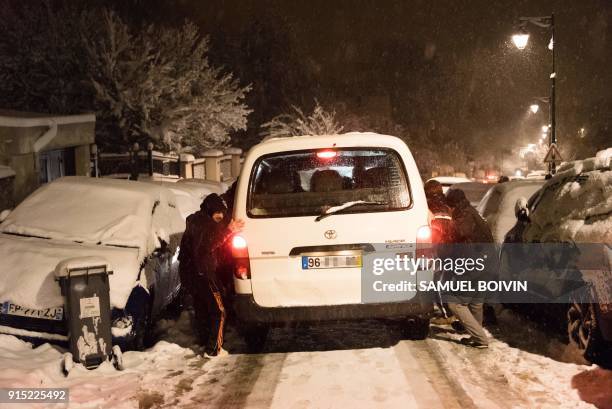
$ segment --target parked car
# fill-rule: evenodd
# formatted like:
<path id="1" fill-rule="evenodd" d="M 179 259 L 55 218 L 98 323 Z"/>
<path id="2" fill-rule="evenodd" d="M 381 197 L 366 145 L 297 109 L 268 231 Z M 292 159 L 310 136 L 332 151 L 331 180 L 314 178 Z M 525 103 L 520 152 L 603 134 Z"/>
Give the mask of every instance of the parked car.
<path id="1" fill-rule="evenodd" d="M 176 182 L 145 181 L 171 190 L 176 195 L 176 203 L 179 210 L 185 220 L 191 214 L 199 210 L 201 204 L 205 197 L 212 193 L 221 194 L 225 192 L 228 187 L 226 183 L 210 181 L 199 179 L 181 179 Z"/>
<path id="2" fill-rule="evenodd" d="M 481 215 L 488 223 L 496 243 L 503 243 L 505 235 L 513 226 L 516 220 L 514 209 L 517 199 L 524 197 L 528 198 L 540 188 L 544 185 L 544 180 L 523 180 L 521 181 L 511 181 L 494 185 L 484 196 L 476 208 Z"/>
<path id="3" fill-rule="evenodd" d="M 163 187 L 141 182 L 83 177 L 64 177 L 39 188 L 8 214 L 4 213 L 0 231 L 0 299 L 2 307 L 0 315 L 0 332 L 19 336 L 35 343 L 47 341 L 64 343 L 67 339 L 67 328 L 64 315 L 64 299 L 54 278 L 54 270 L 57 264 L 66 259 L 91 256 L 105 259 L 113 273 L 109 276 L 113 342 L 124 349 L 141 348 L 153 321 L 175 299 L 180 287 L 177 258 L 180 239 L 185 223 L 176 207 L 176 197 L 171 191 Z"/>
<path id="4" fill-rule="evenodd" d="M 453 184 L 472 182 L 471 180 L 465 177 L 451 176 L 438 176 L 436 177 L 431 178 L 428 180 L 435 180 L 439 182 L 442 186 L 443 188 L 443 193 L 447 193 L 448 190 Z"/>
<path id="5" fill-rule="evenodd" d="M 458 189 L 463 191 L 471 205 L 475 207 L 478 205 L 486 193 L 491 189 L 491 185 L 486 183 L 476 182 L 464 182 L 451 185 L 448 190 Z"/>
<path id="6" fill-rule="evenodd" d="M 264 337 L 270 325 L 294 321 L 313 321 L 372 317 L 407 317 L 412 336 L 424 338 L 427 334 L 432 302 L 408 297 L 399 302 L 383 303 L 362 302 L 362 258 L 365 253 L 374 249 L 372 243 L 417 243 L 424 237 L 430 237 L 427 206 L 422 182 L 414 160 L 406 144 L 396 137 L 366 133 L 349 133 L 344 135 L 271 138 L 252 148 L 246 157 L 237 189 L 234 217 L 245 221 L 243 232 L 234 238 L 232 245 L 236 261 L 234 282 L 236 292 L 234 306 L 247 342 L 254 346 Z"/>
<path id="7" fill-rule="evenodd" d="M 529 316 L 546 324 L 557 324 L 566 330 L 570 341 L 582 350 L 586 359 L 608 367 L 612 367 L 612 281 L 609 267 L 612 263 L 612 170 L 610 166 L 612 155 L 612 148 L 599 152 L 595 158 L 566 163 L 560 166 L 556 175 L 546 182 L 540 190 L 528 200 L 522 198 L 517 201 L 517 213 L 520 217 L 515 226 L 505 238 L 506 243 L 603 243 L 603 257 L 608 259 L 608 271 L 600 271 L 604 278 L 592 283 L 590 299 L 574 299 L 571 304 L 535 304 L 523 305 Z M 598 302 L 594 302 L 596 291 Z M 582 270 L 583 280 L 586 273 Z"/>

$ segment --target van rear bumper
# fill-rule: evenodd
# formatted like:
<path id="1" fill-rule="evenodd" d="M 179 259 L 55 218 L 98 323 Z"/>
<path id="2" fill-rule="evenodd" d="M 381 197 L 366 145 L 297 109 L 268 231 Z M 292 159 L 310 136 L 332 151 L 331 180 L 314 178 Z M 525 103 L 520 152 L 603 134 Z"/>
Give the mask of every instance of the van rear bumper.
<path id="1" fill-rule="evenodd" d="M 378 318 L 421 317 L 428 317 L 433 311 L 433 300 L 428 297 L 422 297 L 418 300 L 406 302 L 377 303 L 319 306 L 277 307 L 271 308 L 258 305 L 251 294 L 236 294 L 233 303 L 234 310 L 239 320 L 246 323 L 256 323 L 267 324 L 293 322 L 324 321 Z"/>

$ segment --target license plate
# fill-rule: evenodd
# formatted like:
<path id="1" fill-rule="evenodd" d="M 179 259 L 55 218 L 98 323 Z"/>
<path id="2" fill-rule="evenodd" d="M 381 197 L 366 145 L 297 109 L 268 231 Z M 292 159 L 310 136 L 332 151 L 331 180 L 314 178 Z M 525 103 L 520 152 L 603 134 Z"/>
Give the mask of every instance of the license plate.
<path id="1" fill-rule="evenodd" d="M 338 268 L 362 267 L 362 259 L 361 255 L 332 255 L 330 256 L 302 256 L 302 269 L 315 269 Z"/>
<path id="2" fill-rule="evenodd" d="M 10 315 L 21 316 L 42 319 L 55 320 L 59 321 L 63 319 L 63 307 L 48 308 L 40 310 L 27 308 L 8 302 L 2 303 L 0 313 Z"/>

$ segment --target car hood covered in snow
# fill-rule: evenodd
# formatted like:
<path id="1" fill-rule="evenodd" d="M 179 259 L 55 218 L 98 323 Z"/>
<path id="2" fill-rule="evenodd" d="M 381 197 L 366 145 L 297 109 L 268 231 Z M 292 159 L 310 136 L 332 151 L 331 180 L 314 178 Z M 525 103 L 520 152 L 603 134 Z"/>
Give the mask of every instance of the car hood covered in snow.
<path id="1" fill-rule="evenodd" d="M 0 302 L 9 301 L 28 308 L 41 309 L 59 306 L 64 302 L 60 292 L 59 284 L 55 280 L 54 269 L 59 262 L 65 259 L 83 256 L 93 256 L 105 258 L 113 272 L 109 279 L 110 287 L 110 299 L 112 307 L 123 308 L 138 278 L 140 267 L 138 255 L 138 249 L 90 245 L 35 238 L 22 237 L 14 235 L 0 233 L 0 292 Z"/>

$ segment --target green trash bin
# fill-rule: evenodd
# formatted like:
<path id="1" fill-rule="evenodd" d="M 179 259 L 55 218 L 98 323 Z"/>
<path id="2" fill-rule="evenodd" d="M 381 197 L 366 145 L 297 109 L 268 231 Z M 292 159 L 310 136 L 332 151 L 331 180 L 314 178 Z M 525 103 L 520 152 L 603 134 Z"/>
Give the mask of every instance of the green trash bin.
<path id="1" fill-rule="evenodd" d="M 109 269 L 108 263 L 104 258 L 96 257 L 80 257 L 63 260 L 56 266 L 55 275 L 61 287 L 61 293 L 65 300 L 64 318 L 67 323 L 69 348 L 73 362 L 81 363 L 88 369 L 96 368 L 103 362 L 112 357 L 113 351 L 111 333 L 111 313 L 109 293 L 109 275 L 113 273 Z M 69 371 L 71 366 L 70 359 L 65 357 L 64 368 L 65 372 Z"/>

